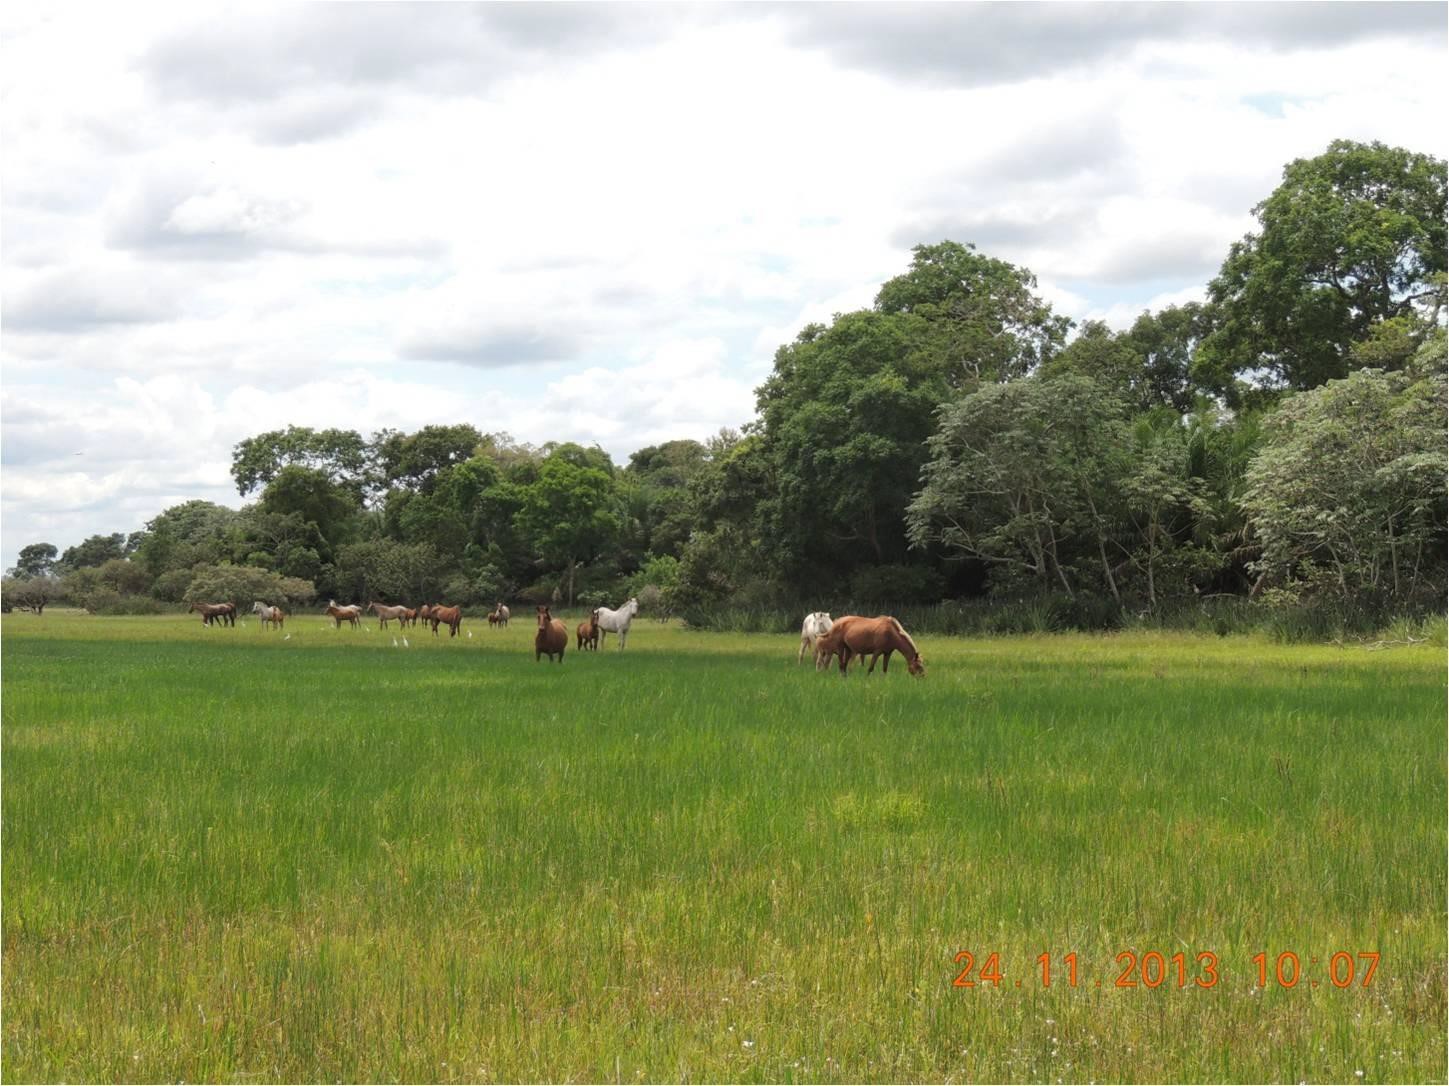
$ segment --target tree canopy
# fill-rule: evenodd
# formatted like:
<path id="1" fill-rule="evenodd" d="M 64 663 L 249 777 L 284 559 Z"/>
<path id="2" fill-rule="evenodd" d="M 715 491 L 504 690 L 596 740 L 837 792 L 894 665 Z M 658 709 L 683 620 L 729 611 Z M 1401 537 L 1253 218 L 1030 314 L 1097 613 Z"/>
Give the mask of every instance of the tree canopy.
<path id="1" fill-rule="evenodd" d="M 1337 140 L 1322 155 L 1289 163 L 1280 186 L 1253 210 L 1261 228 L 1235 244 L 1209 289 L 1214 326 L 1204 341 L 1198 364 L 1202 378 L 1227 392 L 1235 378 L 1250 376 L 1273 388 L 1308 389 L 1348 374 L 1355 345 L 1369 339 L 1383 322 L 1410 319 L 1426 335 L 1437 323 L 1444 307 L 1446 259 L 1446 168 L 1444 160 L 1383 145 Z"/>

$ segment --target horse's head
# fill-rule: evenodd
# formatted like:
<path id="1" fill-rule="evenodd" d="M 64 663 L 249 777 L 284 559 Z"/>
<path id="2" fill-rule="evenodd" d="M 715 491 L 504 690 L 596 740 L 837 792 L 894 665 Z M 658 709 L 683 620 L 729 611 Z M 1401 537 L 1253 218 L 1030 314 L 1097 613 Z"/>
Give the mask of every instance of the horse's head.
<path id="1" fill-rule="evenodd" d="M 639 610 L 639 606 L 637 598 L 631 597 L 627 602 L 624 609 L 632 616 L 637 614 Z"/>
<path id="2" fill-rule="evenodd" d="M 913 676 L 918 677 L 924 677 L 926 673 L 923 658 L 918 654 L 908 660 L 908 673 Z"/>
<path id="3" fill-rule="evenodd" d="M 537 605 L 538 626 L 541 628 L 547 627 L 551 621 L 550 607 L 546 605 Z"/>

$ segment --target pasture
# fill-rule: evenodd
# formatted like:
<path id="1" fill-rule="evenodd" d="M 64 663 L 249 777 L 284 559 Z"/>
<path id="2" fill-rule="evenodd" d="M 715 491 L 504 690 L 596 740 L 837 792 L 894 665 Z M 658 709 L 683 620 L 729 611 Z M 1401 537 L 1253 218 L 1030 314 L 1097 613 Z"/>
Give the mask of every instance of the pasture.
<path id="1" fill-rule="evenodd" d="M 3 1072 L 5 1080 L 296 1081 L 330 1080 L 1159 1081 L 1431 1081 L 1445 1078 L 1446 746 L 1443 648 L 1285 647 L 1254 639 L 1145 634 L 918 640 L 929 675 L 821 675 L 796 663 L 799 637 L 702 634 L 637 619 L 628 645 L 535 664 L 531 613 L 504 630 L 472 617 L 458 638 L 348 630 L 315 613 L 289 616 L 285 635 L 188 619 L 7 615 L 3 621 Z M 1187 984 L 1148 970 L 1152 953 L 1184 955 Z M 1331 983 L 1329 960 L 1343 952 L 1356 972 L 1346 988 Z M 1288 951 L 1302 964 L 1296 985 L 1277 980 Z M 1200 953 L 1216 955 L 1218 983 L 1205 989 Z M 1256 954 L 1267 953 L 1269 984 L 1259 988 Z M 1116 986 L 1130 953 L 1136 987 Z"/>

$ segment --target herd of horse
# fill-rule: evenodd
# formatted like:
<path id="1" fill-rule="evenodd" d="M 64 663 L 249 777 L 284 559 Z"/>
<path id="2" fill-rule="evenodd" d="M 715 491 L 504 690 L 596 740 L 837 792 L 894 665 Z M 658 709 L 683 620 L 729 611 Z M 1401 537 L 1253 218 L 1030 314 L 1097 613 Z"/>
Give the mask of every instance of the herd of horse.
<path id="1" fill-rule="evenodd" d="M 576 631 L 578 651 L 598 650 L 604 633 L 618 634 L 620 651 L 625 647 L 630 626 L 639 609 L 638 599 L 632 597 L 618 610 L 601 607 L 592 610 L 587 620 L 579 624 Z M 552 617 L 550 607 L 540 604 L 537 608 L 537 631 L 535 635 L 535 662 L 546 654 L 552 662 L 562 663 L 568 641 L 568 630 L 561 620 Z"/>
<path id="2" fill-rule="evenodd" d="M 863 617 L 849 614 L 834 620 L 827 611 L 808 614 L 802 625 L 797 665 L 802 662 L 807 651 L 812 652 L 817 670 L 824 670 L 836 659 L 843 676 L 854 659 L 864 664 L 869 656 L 868 675 L 879 660 L 884 672 L 888 672 L 890 656 L 898 651 L 906 661 L 909 675 L 924 677 L 925 665 L 913 640 L 894 616 Z M 334 629 L 346 622 L 356 628 L 367 611 L 374 613 L 383 630 L 391 620 L 404 627 L 422 622 L 431 625 L 435 637 L 441 625 L 449 627 L 451 637 L 457 637 L 462 620 L 461 607 L 432 604 L 413 608 L 369 602 L 366 608 L 359 604 L 341 605 L 330 599 L 325 613 L 334 619 Z M 576 628 L 576 651 L 598 651 L 604 633 L 618 634 L 620 651 L 625 647 L 630 626 L 640 606 L 633 597 L 617 610 L 598 607 Z M 552 617 L 549 605 L 538 605 L 535 641 L 535 662 L 545 655 L 561 664 L 570 638 L 563 621 Z M 235 603 L 192 603 L 188 613 L 201 612 L 203 625 L 235 625 L 237 612 Z M 262 624 L 280 630 L 286 617 L 281 608 L 255 600 L 252 609 Z M 501 600 L 487 616 L 490 626 L 507 626 L 511 612 Z"/>

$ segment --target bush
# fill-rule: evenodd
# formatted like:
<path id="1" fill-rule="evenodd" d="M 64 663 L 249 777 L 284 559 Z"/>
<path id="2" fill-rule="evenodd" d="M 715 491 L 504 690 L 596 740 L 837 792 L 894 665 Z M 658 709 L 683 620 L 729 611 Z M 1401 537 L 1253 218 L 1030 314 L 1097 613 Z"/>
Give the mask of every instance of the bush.
<path id="1" fill-rule="evenodd" d="M 317 596 L 312 582 L 282 576 L 274 572 L 254 567 L 223 564 L 197 567 L 183 598 L 184 602 L 209 602 L 232 601 L 242 610 L 248 610 L 253 599 L 290 608 L 312 601 Z"/>
<path id="2" fill-rule="evenodd" d="M 90 613 L 109 616 L 130 615 L 152 615 L 172 612 L 178 609 L 150 596 L 141 594 L 121 595 L 109 590 L 102 590 L 101 598 L 93 598 L 88 609 Z"/>
<path id="3" fill-rule="evenodd" d="M 913 604 L 940 600 L 944 589 L 944 578 L 937 570 L 924 566 L 897 565 L 885 565 L 859 568 L 850 578 L 851 595 L 855 600 L 885 605 Z"/>
<path id="4" fill-rule="evenodd" d="M 196 572 L 187 568 L 186 570 L 170 570 L 157 577 L 151 587 L 151 595 L 159 600 L 174 603 L 182 603 Z"/>

